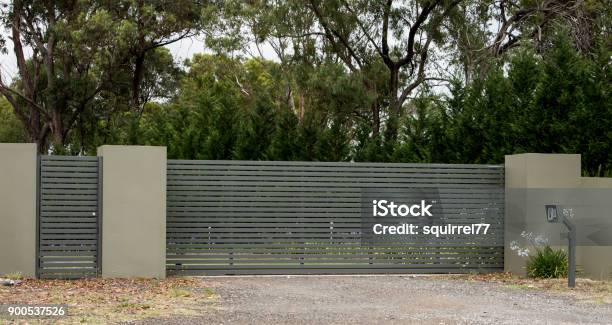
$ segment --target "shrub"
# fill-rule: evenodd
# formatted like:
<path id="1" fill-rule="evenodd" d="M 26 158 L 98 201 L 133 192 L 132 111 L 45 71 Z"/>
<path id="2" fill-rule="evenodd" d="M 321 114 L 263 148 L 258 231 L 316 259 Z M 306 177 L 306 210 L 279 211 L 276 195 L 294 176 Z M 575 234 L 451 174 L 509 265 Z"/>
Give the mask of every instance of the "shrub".
<path id="1" fill-rule="evenodd" d="M 542 249 L 538 249 L 536 254 L 530 257 L 526 264 L 527 274 L 529 277 L 538 278 L 558 278 L 567 276 L 568 268 L 568 262 L 566 253 L 562 250 L 554 250 L 548 246 L 547 246 Z"/>

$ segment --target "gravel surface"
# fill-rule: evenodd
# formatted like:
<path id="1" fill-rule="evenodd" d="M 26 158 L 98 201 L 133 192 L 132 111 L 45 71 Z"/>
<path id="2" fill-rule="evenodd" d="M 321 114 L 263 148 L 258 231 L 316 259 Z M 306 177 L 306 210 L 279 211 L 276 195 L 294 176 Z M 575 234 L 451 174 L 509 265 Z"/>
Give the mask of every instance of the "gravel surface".
<path id="1" fill-rule="evenodd" d="M 255 277 L 209 277 L 201 279 L 219 295 L 216 302 L 203 316 L 195 318 L 178 317 L 145 320 L 133 324 L 343 324 L 348 323 L 371 324 L 587 324 L 612 324 L 612 305 L 581 302 L 566 295 L 526 288 L 514 288 L 492 283 L 425 277 L 403 276 L 295 276 Z"/>

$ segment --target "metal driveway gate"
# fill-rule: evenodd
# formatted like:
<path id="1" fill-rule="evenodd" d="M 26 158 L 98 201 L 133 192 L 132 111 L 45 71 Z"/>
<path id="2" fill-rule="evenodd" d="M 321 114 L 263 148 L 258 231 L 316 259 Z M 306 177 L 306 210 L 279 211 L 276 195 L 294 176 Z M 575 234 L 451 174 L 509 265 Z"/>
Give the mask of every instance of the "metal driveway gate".
<path id="1" fill-rule="evenodd" d="M 489 165 L 411 164 L 213 161 L 169 160 L 167 174 L 167 269 L 169 274 L 321 274 L 344 273 L 437 273 L 483 271 L 498 271 L 503 269 L 503 242 L 504 174 L 503 166 Z M 446 217 L 454 223 L 491 223 L 490 234 L 476 238 L 458 238 L 414 244 L 402 243 L 394 245 L 369 247 L 361 245 L 360 202 L 362 190 L 381 190 L 390 188 L 436 188 Z"/>
<path id="2" fill-rule="evenodd" d="M 94 277 L 99 274 L 100 241 L 100 180 L 101 158 L 97 157 L 49 156 L 41 156 L 39 163 L 39 186 L 38 259 L 37 271 L 40 278 L 73 278 Z"/>

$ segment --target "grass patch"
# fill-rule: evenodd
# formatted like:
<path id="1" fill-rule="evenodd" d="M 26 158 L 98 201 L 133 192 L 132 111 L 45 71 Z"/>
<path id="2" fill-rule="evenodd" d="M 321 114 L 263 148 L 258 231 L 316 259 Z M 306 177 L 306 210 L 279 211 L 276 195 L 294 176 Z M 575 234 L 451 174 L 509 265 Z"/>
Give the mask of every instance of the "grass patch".
<path id="1" fill-rule="evenodd" d="M 180 277 L 161 280 L 151 279 L 93 279 L 71 280 L 43 280 L 25 279 L 21 285 L 10 287 L 0 287 L 0 301 L 4 303 L 27 304 L 68 304 L 68 317 L 57 319 L 59 324 L 74 324 L 78 323 L 93 324 L 119 323 L 156 317 L 166 317 L 175 315 L 190 316 L 196 316 L 206 312 L 208 308 L 212 308 L 215 297 L 213 291 L 205 286 L 204 280 L 198 278 Z M 37 320 L 28 318 L 28 324 L 38 324 Z"/>
<path id="2" fill-rule="evenodd" d="M 514 289 L 533 289 L 534 287 L 529 285 L 521 284 L 507 284 L 509 285 L 504 285 L 505 288 Z"/>
<path id="3" fill-rule="evenodd" d="M 169 293 L 170 297 L 174 298 L 185 297 L 189 297 L 191 294 L 191 292 L 184 289 L 175 288 L 171 289 Z"/>
<path id="4" fill-rule="evenodd" d="M 519 290 L 539 290 L 546 291 L 557 294 L 570 296 L 580 301 L 598 304 L 612 304 L 612 280 L 602 281 L 597 281 L 584 278 L 576 278 L 576 288 L 567 288 L 567 278 L 549 279 L 519 277 L 510 273 L 500 272 L 496 273 L 472 274 L 457 275 L 447 276 L 447 278 L 455 280 L 465 280 L 473 282 L 485 282 L 498 284 L 505 288 Z M 436 279 L 440 279 L 440 277 L 432 277 L 432 282 Z"/>
<path id="5" fill-rule="evenodd" d="M 13 273 L 8 273 L 3 276 L 2 278 L 8 279 L 11 280 L 21 280 L 23 277 L 21 272 L 11 272 Z"/>

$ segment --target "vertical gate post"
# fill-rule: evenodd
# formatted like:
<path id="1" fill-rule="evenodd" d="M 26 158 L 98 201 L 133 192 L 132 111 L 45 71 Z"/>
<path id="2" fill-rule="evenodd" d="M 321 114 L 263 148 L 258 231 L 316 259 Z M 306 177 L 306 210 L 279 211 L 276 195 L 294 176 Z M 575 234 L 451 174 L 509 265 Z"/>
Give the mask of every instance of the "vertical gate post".
<path id="1" fill-rule="evenodd" d="M 102 194 L 103 188 L 103 161 L 102 157 L 98 157 L 98 169 L 97 206 L 98 210 L 97 231 L 97 249 L 96 253 L 97 259 L 97 272 L 96 276 L 101 278 L 102 274 L 102 232 L 103 212 L 102 208 L 103 198 Z"/>
<path id="2" fill-rule="evenodd" d="M 525 258 L 518 256 L 517 252 L 512 251 L 512 241 L 520 240 L 522 231 L 532 231 L 538 233 L 544 233 L 549 226 L 542 214 L 545 204 L 567 202 L 570 198 L 565 198 L 559 193 L 555 193 L 553 189 L 568 189 L 580 187 L 580 180 L 581 158 L 579 154 L 552 154 L 524 153 L 526 154 L 505 155 L 505 192 L 504 249 L 504 270 L 510 272 L 521 275 L 525 275 Z"/>
<path id="3" fill-rule="evenodd" d="M 37 200 L 37 155 L 36 144 L 31 143 L 25 144 L 18 144 L 0 143 L 0 276 L 9 273 L 18 272 L 27 277 L 32 277 L 36 276 Z"/>
<path id="4" fill-rule="evenodd" d="M 102 181 L 102 209 L 104 213 L 104 219 L 102 223 L 102 277 L 145 277 L 164 278 L 166 273 L 166 147 L 132 146 L 108 146 L 98 147 L 98 156 L 103 157 Z"/>

